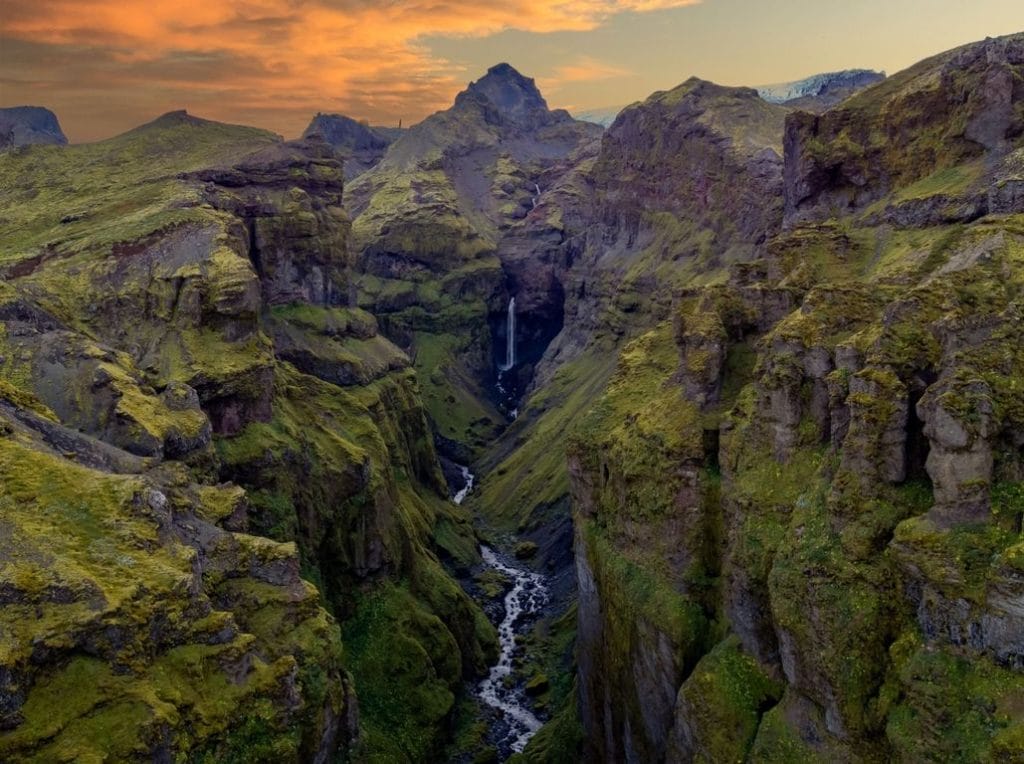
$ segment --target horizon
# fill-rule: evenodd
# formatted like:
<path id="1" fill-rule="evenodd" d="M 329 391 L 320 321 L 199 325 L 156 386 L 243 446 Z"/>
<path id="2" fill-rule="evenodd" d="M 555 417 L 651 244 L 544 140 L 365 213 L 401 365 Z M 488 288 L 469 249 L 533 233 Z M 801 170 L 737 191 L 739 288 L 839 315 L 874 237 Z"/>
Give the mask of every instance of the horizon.
<path id="1" fill-rule="evenodd" d="M 379 7 L 374 3 L 322 0 L 297 7 L 285 0 L 255 0 L 236 10 L 228 3 L 160 0 L 122 5 L 105 0 L 13 1 L 0 21 L 0 106 L 40 106 L 53 110 L 72 144 L 110 138 L 176 109 L 214 121 L 262 127 L 290 139 L 299 136 L 316 113 L 339 114 L 380 126 L 412 125 L 451 105 L 455 95 L 497 62 L 507 62 L 535 82 L 550 106 L 576 114 L 628 105 L 696 76 L 722 85 L 756 87 L 796 81 L 819 73 L 865 68 L 893 75 L 922 59 L 974 41 L 1020 31 L 1019 9 L 1010 0 L 984 0 L 969 7 L 956 0 L 909 0 L 891 8 L 881 0 L 866 0 L 855 8 L 797 0 L 774 0 L 746 9 L 740 0 L 569 0 L 551 7 L 526 0 L 496 10 L 472 0 L 454 0 L 441 6 L 410 0 Z M 884 11 L 886 24 L 874 23 Z"/>

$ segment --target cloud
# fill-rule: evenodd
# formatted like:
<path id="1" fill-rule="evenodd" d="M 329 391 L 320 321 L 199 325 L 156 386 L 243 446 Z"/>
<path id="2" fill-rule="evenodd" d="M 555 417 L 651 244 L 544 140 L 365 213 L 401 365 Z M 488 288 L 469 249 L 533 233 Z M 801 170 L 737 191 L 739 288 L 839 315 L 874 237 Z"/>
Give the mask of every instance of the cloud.
<path id="1" fill-rule="evenodd" d="M 429 36 L 480 37 L 511 29 L 537 33 L 592 30 L 623 11 L 641 13 L 690 5 L 700 0 L 513 0 L 501 4 L 485 0 L 163 0 L 6 0 L 0 26 L 0 67 L 4 72 L 3 100 L 7 103 L 41 103 L 55 108 L 66 121 L 73 117 L 72 139 L 90 139 L 112 134 L 115 126 L 105 106 L 115 101 L 121 114 L 135 98 L 141 109 L 202 108 L 205 116 L 234 121 L 252 121 L 294 136 L 316 110 L 338 110 L 379 122 L 412 121 L 446 105 L 467 77 L 454 63 L 432 56 L 421 40 Z M 558 69 L 547 81 L 554 88 L 560 83 L 620 76 L 619 71 L 586 57 Z M 75 114 L 61 114 L 62 103 L 74 103 Z M 138 121 L 155 115 L 146 110 Z"/>
<path id="2" fill-rule="evenodd" d="M 556 67 L 550 76 L 538 79 L 539 85 L 544 92 L 557 92 L 566 85 L 587 82 L 596 82 L 631 76 L 634 72 L 604 63 L 589 56 L 580 56 L 570 62 Z"/>

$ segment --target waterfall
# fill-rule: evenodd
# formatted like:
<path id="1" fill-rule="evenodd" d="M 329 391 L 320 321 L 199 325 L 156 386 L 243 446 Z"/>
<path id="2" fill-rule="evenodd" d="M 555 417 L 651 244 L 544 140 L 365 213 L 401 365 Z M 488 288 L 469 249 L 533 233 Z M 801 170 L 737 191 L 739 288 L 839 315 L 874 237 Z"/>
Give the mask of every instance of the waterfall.
<path id="1" fill-rule="evenodd" d="M 537 207 L 539 198 L 541 194 L 541 190 L 538 184 L 535 184 L 536 195 L 531 197 L 532 207 L 534 210 Z"/>
<path id="2" fill-rule="evenodd" d="M 475 476 L 465 465 L 457 465 L 464 481 L 463 487 L 453 496 L 453 502 L 460 506 L 467 496 L 473 489 L 475 480 Z"/>
<path id="3" fill-rule="evenodd" d="M 511 369 L 516 363 L 515 335 L 516 327 L 515 304 L 515 297 L 512 297 L 508 305 L 507 320 L 506 359 L 505 365 L 501 367 L 504 372 Z"/>

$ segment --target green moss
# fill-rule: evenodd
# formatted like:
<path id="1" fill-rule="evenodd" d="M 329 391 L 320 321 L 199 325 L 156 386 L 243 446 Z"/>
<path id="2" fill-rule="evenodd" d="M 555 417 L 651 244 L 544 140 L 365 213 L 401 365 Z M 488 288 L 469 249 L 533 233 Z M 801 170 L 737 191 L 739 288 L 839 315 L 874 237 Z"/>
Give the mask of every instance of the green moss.
<path id="1" fill-rule="evenodd" d="M 963 598 L 978 604 L 984 604 L 989 579 L 1003 552 L 1019 542 L 1021 537 L 1017 529 L 1009 530 L 994 524 L 961 525 L 950 529 L 937 527 L 927 516 L 909 518 L 896 527 L 893 539 L 894 550 L 901 560 L 912 565 L 921 572 L 925 579 L 952 599 Z"/>
<path id="2" fill-rule="evenodd" d="M 367 203 L 354 220 L 352 230 L 357 250 L 371 256 L 376 253 L 398 253 L 421 266 L 439 273 L 457 268 L 464 263 L 493 251 L 493 242 L 481 233 L 460 211 L 457 191 L 443 169 L 423 165 L 415 169 L 383 167 L 360 178 L 353 187 L 352 194 L 367 199 Z"/>
<path id="3" fill-rule="evenodd" d="M 482 479 L 479 490 L 470 495 L 469 506 L 484 516 L 488 522 L 499 528 L 515 528 L 536 520 L 565 500 L 569 492 L 566 451 L 570 435 L 582 416 L 601 393 L 614 367 L 614 355 L 596 350 L 560 367 L 551 380 L 531 396 L 525 408 L 495 446 L 481 466 Z"/>
<path id="4" fill-rule="evenodd" d="M 883 679 L 884 667 L 880 659 L 898 621 L 892 568 L 885 558 L 876 554 L 859 558 L 848 553 L 845 538 L 833 529 L 827 512 L 823 484 L 811 490 L 796 503 L 790 524 L 791 532 L 783 543 L 787 553 L 775 556 L 769 580 L 773 618 L 778 627 L 788 634 L 801 671 L 801 690 L 811 692 L 806 686 L 813 685 L 816 700 L 823 706 L 831 703 L 847 728 L 862 734 L 879 726 L 881 713 L 871 701 Z M 879 523 L 883 539 L 900 517 L 899 509 Z M 821 628 L 819 624 L 843 624 L 843 629 Z M 816 615 L 808 619 L 808 610 Z"/>
<path id="5" fill-rule="evenodd" d="M 705 615 L 699 605 L 679 594 L 662 577 L 635 563 L 617 551 L 594 523 L 587 521 L 580 522 L 587 546 L 586 551 L 588 560 L 594 569 L 595 580 L 607 614 L 608 637 L 617 656 L 631 655 L 634 647 L 642 648 L 642 641 L 637 631 L 638 624 L 644 623 L 665 635 L 670 641 L 681 664 L 693 662 L 703 651 L 708 625 Z"/>
<path id="6" fill-rule="evenodd" d="M 476 560 L 475 538 L 466 512 L 448 501 L 418 397 L 415 374 L 410 370 L 393 373 L 367 385 L 341 389 L 282 364 L 277 368 L 272 422 L 252 424 L 238 436 L 217 442 L 227 472 L 252 489 L 254 509 L 250 521 L 257 529 L 297 540 L 310 574 L 323 582 L 328 601 L 343 620 L 348 662 L 359 698 L 363 740 L 359 755 L 370 761 L 420 760 L 438 754 L 446 739 L 453 706 L 464 675 L 482 670 L 497 648 L 493 627 L 437 562 L 432 543 L 438 540 L 449 554 L 469 565 Z M 408 582 L 398 586 L 385 577 L 370 585 L 365 579 L 385 565 Z M 268 625 L 273 622 L 272 611 L 265 611 Z"/>
<path id="7" fill-rule="evenodd" d="M 628 344 L 620 355 L 617 368 L 605 393 L 573 432 L 570 449 L 594 475 L 605 469 L 626 489 L 621 491 L 602 491 L 602 520 L 608 524 L 617 517 L 650 520 L 672 511 L 680 485 L 679 465 L 702 460 L 704 456 L 700 415 L 696 407 L 685 399 L 682 388 L 670 379 L 678 367 L 678 356 L 668 323 Z"/>
<path id="8" fill-rule="evenodd" d="M 730 638 L 717 645 L 698 662 L 690 676 L 681 688 L 677 706 L 682 709 L 687 727 L 693 732 L 694 760 L 703 762 L 744 761 L 757 733 L 763 710 L 774 705 L 781 696 L 782 685 L 768 677 L 754 659 L 742 653 L 737 638 Z"/>
<path id="9" fill-rule="evenodd" d="M 153 232 L 189 221 L 214 221 L 217 214 L 208 208 L 179 204 L 183 199 L 199 202 L 198 193 L 176 175 L 238 159 L 279 139 L 263 130 L 208 122 L 201 123 L 165 118 L 103 142 L 65 147 L 37 146 L 0 155 L 0 204 L 8 221 L 0 238 L 0 263 L 10 264 L 45 251 L 50 256 L 66 257 L 75 253 L 109 251 L 116 243 L 135 241 Z M 34 179 L 30 186 L 18 181 L 28 176 Z M 117 173 L 117 182 L 110 182 L 112 169 Z M 62 224 L 65 217 L 75 218 Z"/>
<path id="10" fill-rule="evenodd" d="M 895 196 L 896 202 L 927 198 L 938 195 L 956 196 L 964 193 L 980 180 L 984 172 L 984 163 L 980 161 L 976 161 L 941 169 L 918 181 L 900 189 Z"/>
<path id="11" fill-rule="evenodd" d="M 1024 705 L 1024 691 L 1018 674 L 996 666 L 986 659 L 975 656 L 968 659 L 946 650 L 922 645 L 919 638 L 907 635 L 898 645 L 898 675 L 903 694 L 890 716 L 885 732 L 897 756 L 914 759 L 924 750 L 934 759 L 950 762 L 1015 761 L 1024 753 L 1024 716 L 1020 713 Z"/>
<path id="12" fill-rule="evenodd" d="M 0 378 L 0 399 L 22 409 L 26 409 L 54 422 L 59 421 L 51 409 L 41 402 L 34 393 L 21 389 L 8 381 Z"/>
<path id="13" fill-rule="evenodd" d="M 430 613 L 404 588 L 388 584 L 362 601 L 343 630 L 351 668 L 358 690 L 364 738 L 359 757 L 367 761 L 423 761 L 438 753 L 437 746 L 454 703 L 457 684 L 462 675 L 458 648 L 449 632 L 437 617 Z"/>
<path id="14" fill-rule="evenodd" d="M 496 437 L 498 425 L 503 419 L 471 372 L 460 358 L 466 350 L 466 338 L 448 334 L 432 334 L 423 332 L 415 336 L 415 366 L 421 379 L 423 402 L 437 432 L 447 438 L 467 445 L 477 451 Z"/>
<path id="15" fill-rule="evenodd" d="M 454 716 L 452 742 L 446 751 L 444 761 L 471 761 L 475 764 L 498 764 L 498 751 L 487 742 L 489 725 L 476 698 L 463 697 L 457 701 Z"/>
<path id="16" fill-rule="evenodd" d="M 42 452 L 37 445 L 17 437 L 0 439 L 0 508 L 7 530 L 1 543 L 0 584 L 15 597 L 0 617 L 0 664 L 29 675 L 20 724 L 0 735 L 0 755 L 7 759 L 102 761 L 145 758 L 164 735 L 173 749 L 186 754 L 216 749 L 219 760 L 241 759 L 246 748 L 237 738 L 249 709 L 260 708 L 265 723 L 264 742 L 285 759 L 295 759 L 319 738 L 322 711 L 329 703 L 337 714 L 345 707 L 339 684 L 340 643 L 337 628 L 317 603 L 317 593 L 310 585 L 301 600 L 293 589 L 259 582 L 249 576 L 257 564 L 294 563 L 296 550 L 267 541 L 208 529 L 203 532 L 218 543 L 206 552 L 219 562 L 201 577 L 194 568 L 198 550 L 161 533 L 150 509 L 169 504 L 185 523 L 190 511 L 201 517 L 216 517 L 238 492 L 228 487 L 199 489 L 174 481 L 158 490 L 141 477 L 106 475 Z M 323 677 L 317 688 L 304 683 L 288 688 L 294 675 Z M 44 646 L 49 659 L 30 663 L 29 657 Z M 280 703 L 283 693 L 295 695 L 298 704 Z M 227 574 L 232 592 L 217 589 Z M 81 646 L 88 644 L 91 657 L 83 656 Z"/>
<path id="17" fill-rule="evenodd" d="M 804 730 L 796 727 L 787 717 L 787 702 L 783 701 L 765 713 L 758 728 L 756 737 L 750 753 L 750 760 L 775 764 L 818 764 L 824 760 L 836 760 L 814 747 L 805 740 L 802 734 Z M 821 731 L 811 729 L 811 735 Z"/>
<path id="18" fill-rule="evenodd" d="M 555 716 L 532 737 L 521 754 L 515 754 L 508 760 L 509 764 L 571 764 L 580 760 L 585 734 L 579 719 L 578 708 L 575 698 L 575 686 L 572 696 L 562 707 Z"/>

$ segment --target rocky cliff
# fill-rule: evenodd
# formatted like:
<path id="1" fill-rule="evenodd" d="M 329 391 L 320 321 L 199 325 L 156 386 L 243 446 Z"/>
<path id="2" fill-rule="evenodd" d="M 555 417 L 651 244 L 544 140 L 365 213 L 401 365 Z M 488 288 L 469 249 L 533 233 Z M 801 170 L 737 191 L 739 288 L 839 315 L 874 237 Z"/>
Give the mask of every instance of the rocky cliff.
<path id="1" fill-rule="evenodd" d="M 609 761 L 752 761 L 1013 760 L 1021 755 L 1022 617 L 1021 531 L 1024 452 L 1020 305 L 1024 208 L 1012 193 L 1021 176 L 1022 36 L 984 42 L 931 59 L 818 116 L 796 113 L 785 119 L 786 230 L 770 235 L 756 259 L 733 264 L 721 284 L 694 285 L 676 296 L 669 319 L 627 346 L 603 396 L 571 439 L 569 462 L 577 551 L 579 696 L 587 759 Z M 957 212 L 974 198 L 987 201 L 970 215 Z"/>
<path id="2" fill-rule="evenodd" d="M 0 108 L 0 150 L 35 144 L 65 145 L 68 141 L 61 128 L 55 114 L 51 111 L 41 107 L 23 106 L 19 107 Z"/>
<path id="3" fill-rule="evenodd" d="M 898 225 L 967 222 L 988 213 L 1011 211 L 1019 201 L 1019 188 L 1014 182 L 1014 163 L 1000 169 L 1023 129 L 1019 40 L 1010 36 L 950 51 L 925 61 L 861 93 L 822 115 L 805 114 L 787 124 L 786 215 L 791 222 L 821 219 L 863 209 L 901 189 L 903 194 L 889 198 L 886 210 L 878 210 Z"/>
<path id="4" fill-rule="evenodd" d="M 383 157 L 387 149 L 402 133 L 401 128 L 387 128 L 371 126 L 342 115 L 320 113 L 313 118 L 303 134 L 304 138 L 319 136 L 345 157 L 344 165 L 345 179 L 350 181 L 374 167 Z"/>
<path id="5" fill-rule="evenodd" d="M 551 111 L 533 82 L 505 64 L 494 67 L 458 95 L 453 106 L 410 128 L 393 144 L 379 164 L 356 181 L 351 192 L 354 243 L 358 259 L 358 303 L 380 316 L 386 334 L 413 353 L 423 378 L 426 406 L 439 434 L 476 454 L 488 444 L 504 421 L 484 386 L 491 384 L 499 355 L 504 353 L 504 317 L 510 294 L 518 291 L 515 275 L 507 272 L 497 254 L 500 243 L 514 223 L 531 215 L 546 190 L 565 169 L 565 157 L 600 134 L 598 127 L 573 120 L 565 111 Z M 521 355 L 526 362 L 537 359 L 556 330 L 548 320 L 560 311 L 556 308 L 536 319 L 528 312 L 521 316 Z"/>
<path id="6" fill-rule="evenodd" d="M 438 553 L 472 562 L 477 546 L 465 517 L 449 502 L 409 358 L 379 333 L 374 317 L 353 305 L 348 215 L 342 206 L 342 164 L 328 143 L 312 140 L 285 144 L 263 131 L 213 123 L 177 111 L 110 141 L 65 149 L 38 147 L 0 157 L 4 214 L 12 221 L 0 237 L 0 267 L 5 275 L 0 311 L 0 500 L 7 529 L 0 547 L 2 722 L 0 749 L 5 760 L 72 758 L 327 761 L 345 751 L 417 761 L 439 752 L 462 680 L 483 669 L 494 648 L 494 630 L 439 563 Z M 412 705 L 395 707 L 392 687 L 401 687 Z"/>
<path id="7" fill-rule="evenodd" d="M 622 344 L 668 316 L 674 300 L 691 286 L 719 278 L 730 263 L 753 259 L 782 225 L 782 138 L 787 109 L 764 102 L 752 88 L 726 88 L 695 78 L 623 111 L 598 144 L 568 157 L 569 167 L 543 196 L 535 212 L 512 227 L 498 250 L 507 271 L 521 283 L 538 285 L 525 296 L 547 292 L 562 295 L 559 329 L 537 366 L 536 393 L 529 398 L 519 417 L 484 461 L 485 473 L 479 503 L 505 522 L 525 523 L 564 513 L 570 486 L 563 456 L 568 432 L 605 386 Z"/>

